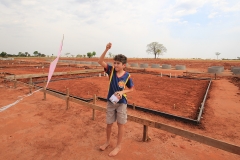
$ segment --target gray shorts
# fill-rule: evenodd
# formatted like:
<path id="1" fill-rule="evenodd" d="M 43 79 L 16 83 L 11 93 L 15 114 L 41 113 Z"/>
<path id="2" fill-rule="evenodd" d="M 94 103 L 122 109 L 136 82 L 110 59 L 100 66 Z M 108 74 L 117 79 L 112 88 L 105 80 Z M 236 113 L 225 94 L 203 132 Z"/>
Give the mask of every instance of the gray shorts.
<path id="1" fill-rule="evenodd" d="M 117 122 L 121 124 L 125 124 L 127 121 L 127 104 L 121 103 L 114 104 L 108 101 L 107 100 L 107 105 L 106 118 L 106 122 L 107 124 L 111 124 L 115 122 L 117 119 Z"/>

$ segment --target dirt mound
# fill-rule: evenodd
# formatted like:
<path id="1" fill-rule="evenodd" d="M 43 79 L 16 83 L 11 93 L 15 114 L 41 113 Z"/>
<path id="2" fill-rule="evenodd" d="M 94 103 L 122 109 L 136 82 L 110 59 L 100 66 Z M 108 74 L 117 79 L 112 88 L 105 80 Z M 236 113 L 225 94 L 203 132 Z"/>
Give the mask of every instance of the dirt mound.
<path id="1" fill-rule="evenodd" d="M 232 77 L 230 78 L 229 78 L 231 83 L 232 83 L 238 87 L 240 91 L 240 78 L 238 77 Z M 240 93 L 236 93 L 239 95 L 240 95 Z"/>

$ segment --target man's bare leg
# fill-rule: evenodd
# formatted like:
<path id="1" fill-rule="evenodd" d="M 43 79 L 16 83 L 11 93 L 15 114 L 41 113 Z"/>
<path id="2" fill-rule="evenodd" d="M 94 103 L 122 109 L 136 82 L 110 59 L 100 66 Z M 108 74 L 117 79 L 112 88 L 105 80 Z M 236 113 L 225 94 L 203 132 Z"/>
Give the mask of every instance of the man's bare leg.
<path id="1" fill-rule="evenodd" d="M 109 145 L 110 143 L 110 138 L 111 134 L 112 124 L 107 124 L 106 130 L 107 138 L 107 139 L 106 143 L 101 146 L 100 145 L 100 150 L 104 151 Z"/>
<path id="2" fill-rule="evenodd" d="M 109 153 L 109 156 L 114 156 L 118 154 L 118 153 L 121 149 L 121 145 L 123 134 L 124 129 L 124 125 L 119 123 L 117 123 L 118 125 L 118 136 L 117 145 L 112 152 Z"/>

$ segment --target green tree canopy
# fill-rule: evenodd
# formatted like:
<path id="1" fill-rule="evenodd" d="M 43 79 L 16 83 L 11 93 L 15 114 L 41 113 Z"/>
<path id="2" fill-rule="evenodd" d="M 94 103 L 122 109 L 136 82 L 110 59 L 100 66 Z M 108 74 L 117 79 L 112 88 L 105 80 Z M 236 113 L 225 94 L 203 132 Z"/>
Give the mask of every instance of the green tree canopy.
<path id="1" fill-rule="evenodd" d="M 7 53 L 5 52 L 1 52 L 0 56 L 1 54 L 1 57 L 6 57 L 7 55 Z"/>
<path id="2" fill-rule="evenodd" d="M 93 57 L 96 56 L 96 52 L 94 50 L 92 53 Z"/>
<path id="3" fill-rule="evenodd" d="M 38 56 L 42 57 L 46 57 L 46 55 L 44 54 L 39 53 L 41 54 Z"/>
<path id="4" fill-rule="evenodd" d="M 26 54 L 22 52 L 19 52 L 18 55 L 20 57 L 26 57 Z"/>
<path id="5" fill-rule="evenodd" d="M 77 55 L 75 56 L 77 57 L 83 57 L 83 56 L 79 54 Z"/>
<path id="6" fill-rule="evenodd" d="M 87 57 L 90 58 L 96 55 L 96 52 L 94 50 L 93 52 L 89 52 L 87 53 Z"/>
<path id="7" fill-rule="evenodd" d="M 65 54 L 68 58 L 68 55 L 70 55 L 70 53 L 65 53 Z"/>
<path id="8" fill-rule="evenodd" d="M 34 51 L 33 54 L 33 55 L 37 57 L 39 55 L 38 51 Z"/>
<path id="9" fill-rule="evenodd" d="M 88 52 L 87 55 L 88 58 L 91 58 L 92 57 L 92 53 L 90 52 Z"/>
<path id="10" fill-rule="evenodd" d="M 26 57 L 29 57 L 31 55 L 27 52 L 24 53 Z"/>
<path id="11" fill-rule="evenodd" d="M 167 50 L 165 46 L 162 45 L 164 44 L 160 44 L 157 42 L 153 42 L 147 45 L 147 49 L 146 52 L 150 54 L 154 54 L 156 60 L 156 56 L 159 55 L 157 56 L 162 55 L 163 55 L 164 52 L 167 52 Z"/>

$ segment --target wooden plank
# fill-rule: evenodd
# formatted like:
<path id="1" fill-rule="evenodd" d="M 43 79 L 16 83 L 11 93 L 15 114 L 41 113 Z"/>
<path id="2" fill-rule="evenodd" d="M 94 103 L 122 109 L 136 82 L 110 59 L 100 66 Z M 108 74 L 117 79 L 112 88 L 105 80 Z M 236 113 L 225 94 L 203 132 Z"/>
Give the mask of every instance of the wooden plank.
<path id="1" fill-rule="evenodd" d="M 96 73 L 94 72 L 98 73 L 104 71 L 101 69 L 86 69 L 88 70 L 79 71 L 63 72 L 54 72 L 53 76 L 57 76 L 71 74 L 83 74 L 92 73 Z M 44 77 L 48 76 L 48 73 L 44 73 L 46 74 L 28 74 L 20 75 L 16 75 L 16 79 L 22 79 L 29 78 Z M 14 79 L 14 75 L 9 75 L 4 77 L 7 79 Z"/>
<path id="2" fill-rule="evenodd" d="M 130 115 L 128 114 L 127 118 L 130 122 L 131 121 L 141 124 L 149 126 L 155 128 L 155 123 L 156 122 L 152 121 L 145 119 L 139 118 L 132 115 Z"/>
<path id="3" fill-rule="evenodd" d="M 137 117 L 132 115 L 128 115 L 128 120 L 131 121 L 148 126 L 166 131 L 195 141 L 214 147 L 228 152 L 240 155 L 240 146 L 222 141 L 218 140 L 208 137 L 185 130 L 172 126 L 165 124 L 149 120 Z M 104 112 L 106 112 L 106 108 L 79 100 L 72 97 L 70 97 L 69 100 L 76 103 L 86 106 L 90 108 Z M 50 91 L 46 91 L 47 93 L 60 98 L 63 99 L 67 98 L 66 97 Z"/>
<path id="4" fill-rule="evenodd" d="M 106 112 L 106 108 L 104 108 L 101 106 L 96 105 L 89 103 L 76 99 L 72 97 L 70 97 L 69 100 L 76 103 L 89 107 L 89 108 L 97 110 L 102 112 Z"/>
<path id="5" fill-rule="evenodd" d="M 188 72 L 183 72 L 183 73 L 196 74 L 207 74 L 204 72 L 194 72 L 186 71 Z"/>
<path id="6" fill-rule="evenodd" d="M 156 122 L 155 123 L 155 128 L 156 128 L 167 131 L 168 132 L 184 137 L 198 142 L 211 146 L 217 148 L 233 153 L 240 155 L 240 146 L 239 146 L 222 141 L 218 140 L 208 137 L 201 135 L 185 130 L 180 129 L 176 127 L 171 126 L 164 124 Z"/>
<path id="7" fill-rule="evenodd" d="M 46 90 L 46 93 L 59 98 L 65 100 L 66 100 L 66 96 L 64 95 L 59 94 L 54 92 L 52 92 L 48 90 Z M 44 92 L 42 89 L 41 92 Z"/>
<path id="8" fill-rule="evenodd" d="M 161 123 L 148 120 L 137 117 L 130 115 L 127 116 L 131 118 L 127 120 L 133 121 L 137 123 L 143 124 L 145 125 L 149 124 L 149 126 L 156 128 L 172 133 L 189 139 L 192 140 L 208 145 L 216 148 L 221 149 L 225 151 L 240 155 L 240 146 L 235 145 L 233 144 L 218 140 L 208 137 L 191 132 L 192 131 L 183 130 L 179 128 Z M 154 125 L 154 126 L 151 125 L 155 124 Z"/>
<path id="9" fill-rule="evenodd" d="M 31 85 L 20 81 L 16 81 L 16 83 L 19 83 L 25 85 L 23 86 L 28 86 L 29 87 Z"/>

